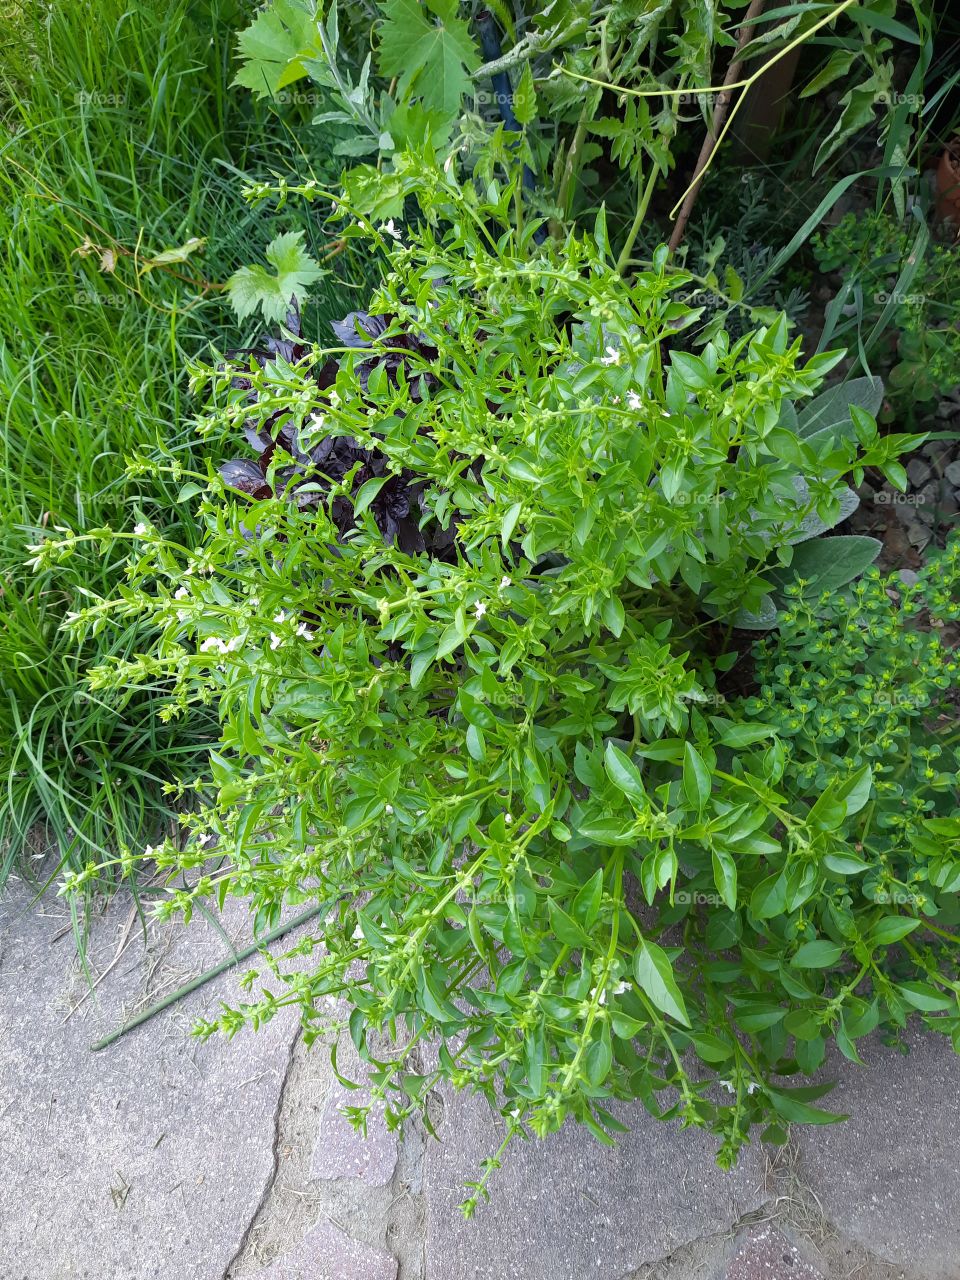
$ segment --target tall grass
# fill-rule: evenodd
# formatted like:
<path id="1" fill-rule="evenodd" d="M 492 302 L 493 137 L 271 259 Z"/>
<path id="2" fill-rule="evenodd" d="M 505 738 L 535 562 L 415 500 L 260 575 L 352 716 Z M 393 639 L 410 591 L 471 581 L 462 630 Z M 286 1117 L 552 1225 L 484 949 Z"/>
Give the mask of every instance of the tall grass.
<path id="1" fill-rule="evenodd" d="M 231 48 L 236 28 L 249 20 L 249 7 L 232 0 L 101 0 L 94 6 L 64 0 L 47 8 L 29 7 L 6 36 L 0 84 L 0 762 L 0 882 L 29 855 L 31 832 L 43 827 L 63 862 L 75 868 L 122 846 L 143 847 L 172 816 L 164 784 L 190 778 L 214 726 L 200 721 L 162 723 L 156 693 L 105 702 L 83 684 L 87 666 L 144 646 L 137 627 L 106 633 L 79 650 L 61 629 L 62 616 L 94 594 L 114 595 L 124 572 L 118 553 L 94 549 L 39 577 L 27 570 L 25 548 L 51 526 L 124 528 L 144 516 L 189 545 L 199 537 L 190 508 L 177 502 L 177 485 L 158 469 L 132 478 L 125 467 L 129 456 L 171 452 L 195 461 L 183 373 L 186 360 L 206 347 L 235 341 L 221 286 L 235 266 L 257 259 L 265 242 L 288 222 L 270 226 L 242 200 L 243 173 L 323 173 L 325 157 L 301 150 L 296 127 L 256 109 L 245 94 L 229 90 Z M 143 273 L 144 261 L 197 237 L 206 243 L 181 262 Z M 333 281 L 318 299 L 319 320 L 344 311 L 344 282 Z M 316 147 L 319 129 L 306 132 Z"/>

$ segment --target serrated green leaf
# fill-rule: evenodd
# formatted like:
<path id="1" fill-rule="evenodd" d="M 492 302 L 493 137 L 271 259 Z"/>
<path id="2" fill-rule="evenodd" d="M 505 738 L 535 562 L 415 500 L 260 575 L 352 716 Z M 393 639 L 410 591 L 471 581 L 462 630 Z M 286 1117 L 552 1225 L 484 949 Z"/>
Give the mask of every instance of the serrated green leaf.
<path id="1" fill-rule="evenodd" d="M 533 122 L 537 115 L 537 103 L 531 64 L 526 62 L 513 94 L 513 103 L 514 113 L 518 122 L 525 126 Z"/>
<path id="2" fill-rule="evenodd" d="M 329 273 L 320 267 L 303 247 L 303 230 L 279 235 L 267 246 L 266 257 L 274 269 L 274 275 L 261 265 L 242 267 L 226 282 L 230 301 L 239 319 L 244 319 L 259 308 L 267 321 L 283 323 L 290 310 L 292 298 L 299 303 L 306 297 L 307 286 Z"/>
<path id="3" fill-rule="evenodd" d="M 438 108 L 447 116 L 454 116 L 459 111 L 463 96 L 472 89 L 471 75 L 480 65 L 479 53 L 466 22 L 459 18 L 457 0 L 428 0 L 422 4 L 415 0 L 388 0 L 380 5 L 384 20 L 379 32 L 378 62 L 381 73 L 387 77 L 397 77 L 399 96 L 418 96 L 426 109 Z"/>
<path id="4" fill-rule="evenodd" d="M 237 38 L 238 54 L 242 63 L 233 83 L 251 89 L 259 98 L 268 97 L 308 74 L 304 60 L 324 58 L 318 27 L 318 7 L 314 0 L 273 0 Z"/>

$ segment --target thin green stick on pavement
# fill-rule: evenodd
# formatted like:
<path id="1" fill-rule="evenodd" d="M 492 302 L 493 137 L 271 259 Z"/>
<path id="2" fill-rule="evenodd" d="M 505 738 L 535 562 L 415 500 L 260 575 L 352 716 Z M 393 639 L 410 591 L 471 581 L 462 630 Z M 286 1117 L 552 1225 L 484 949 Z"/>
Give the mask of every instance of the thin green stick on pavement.
<path id="1" fill-rule="evenodd" d="M 320 914 L 323 906 L 316 906 L 273 929 L 256 942 L 241 951 L 226 958 L 218 964 L 176 990 L 100 1040 L 91 1045 L 91 1051 L 95 1052 L 104 1049 L 120 1038 L 228 969 L 243 961 L 282 936 Z"/>

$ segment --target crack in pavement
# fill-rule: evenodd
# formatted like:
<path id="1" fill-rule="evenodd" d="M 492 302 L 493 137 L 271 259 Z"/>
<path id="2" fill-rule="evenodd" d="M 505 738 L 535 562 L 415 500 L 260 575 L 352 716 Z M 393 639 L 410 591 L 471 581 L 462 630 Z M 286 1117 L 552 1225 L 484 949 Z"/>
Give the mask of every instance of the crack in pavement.
<path id="1" fill-rule="evenodd" d="M 427 1280 L 427 1240 L 426 1231 L 427 1199 L 424 1176 L 428 1134 L 419 1118 L 411 1117 L 405 1124 L 398 1146 L 398 1164 L 389 1185 L 393 1197 L 389 1206 L 386 1240 L 391 1252 L 398 1262 L 398 1280 Z M 404 1222 L 402 1214 L 394 1212 L 399 1206 L 407 1207 L 413 1222 Z"/>
<path id="2" fill-rule="evenodd" d="M 279 1173 L 281 1124 L 286 1093 L 295 1060 L 296 1048 L 302 1036 L 302 1028 L 298 1026 L 290 1040 L 286 1062 L 279 1087 L 273 1120 L 272 1159 L 272 1168 L 266 1180 L 262 1195 L 243 1233 L 236 1249 L 225 1267 L 221 1280 L 230 1280 L 233 1269 L 242 1259 L 246 1252 L 253 1231 L 267 1206 Z"/>
<path id="3" fill-rule="evenodd" d="M 917 1272 L 881 1258 L 836 1229 L 796 1169 L 797 1151 L 780 1152 L 768 1167 L 765 1188 L 768 1198 L 761 1205 L 742 1214 L 725 1228 L 702 1235 L 678 1245 L 660 1258 L 646 1261 L 618 1276 L 615 1280 L 714 1280 L 725 1273 L 732 1259 L 737 1238 L 751 1228 L 767 1223 L 776 1227 L 807 1261 L 833 1280 L 921 1280 Z"/>
<path id="4" fill-rule="evenodd" d="M 643 1262 L 623 1273 L 615 1280 L 672 1280 L 675 1275 L 677 1280 L 692 1280 L 699 1275 L 713 1274 L 712 1269 L 722 1251 L 743 1229 L 764 1221 L 776 1220 L 778 1216 L 775 1199 L 742 1214 L 725 1228 L 711 1231 L 679 1244 L 661 1257 Z M 676 1267 L 682 1267 L 684 1271 L 677 1273 Z M 692 1267 L 704 1269 L 699 1271 L 691 1270 Z"/>
<path id="5" fill-rule="evenodd" d="M 424 1171 L 427 1137 L 418 1124 L 407 1122 L 402 1135 L 396 1135 L 396 1162 L 391 1177 L 384 1184 L 367 1183 L 361 1173 L 326 1177 L 314 1171 L 315 1151 L 323 1151 L 327 1096 L 336 1081 L 328 1056 L 319 1044 L 308 1050 L 301 1034 L 294 1037 L 274 1116 L 273 1170 L 247 1229 L 220 1280 L 239 1280 L 301 1248 L 320 1221 L 325 1221 L 359 1245 L 391 1254 L 397 1264 L 397 1280 L 424 1280 L 426 1265 Z"/>

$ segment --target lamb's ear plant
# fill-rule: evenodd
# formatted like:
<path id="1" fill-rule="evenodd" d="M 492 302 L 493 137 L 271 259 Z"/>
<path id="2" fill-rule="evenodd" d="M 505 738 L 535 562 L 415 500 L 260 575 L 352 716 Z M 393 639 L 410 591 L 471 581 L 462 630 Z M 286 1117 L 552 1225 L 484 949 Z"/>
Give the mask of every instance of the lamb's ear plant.
<path id="1" fill-rule="evenodd" d="M 899 483 L 898 439 L 880 436 L 866 408 L 813 415 L 826 429 L 803 433 L 793 405 L 809 404 L 836 354 L 804 360 L 781 320 L 732 342 L 721 332 L 695 356 L 677 346 L 699 313 L 677 299 L 690 280 L 658 251 L 652 268 L 626 283 L 613 264 L 603 225 L 555 249 L 510 226 L 515 191 L 490 186 L 485 203 L 424 162 L 420 174 L 423 228 L 402 242 L 335 207 L 341 233 L 365 240 L 386 259 L 381 287 L 322 349 L 286 339 L 195 372 L 210 403 L 201 432 L 246 454 L 224 472 L 190 477 L 208 533 L 195 553 L 143 528 L 131 554 L 129 587 L 74 620 L 82 632 L 146 614 L 158 627 L 155 649 L 94 673 L 96 686 L 167 685 L 171 717 L 212 703 L 224 727 L 184 843 L 149 852 L 172 876 L 165 912 L 190 914 L 197 899 L 243 897 L 265 931 L 290 903 L 319 902 L 323 922 L 282 960 L 269 960 L 268 985 L 200 1030 L 232 1033 L 298 1006 L 309 1041 L 337 1031 L 336 1003 L 392 1125 L 425 1107 L 440 1082 L 482 1093 L 505 1119 L 504 1141 L 466 1198 L 471 1212 L 511 1139 L 549 1133 L 573 1117 L 606 1143 L 622 1128 L 615 1100 L 639 1098 L 653 1115 L 709 1129 L 729 1166 L 752 1131 L 782 1142 L 788 1122 L 838 1119 L 816 1104 L 830 1085 L 801 1080 L 823 1056 L 812 1044 L 902 1022 L 908 1005 L 947 1030 L 959 1024 L 951 934 L 932 922 L 954 888 L 958 858 L 955 780 L 943 783 L 941 827 L 918 824 L 938 846 L 934 894 L 879 906 L 881 845 L 852 838 L 879 804 L 870 759 L 837 753 L 812 777 L 774 705 L 728 702 L 724 683 L 754 641 L 733 625 L 786 587 L 801 549 L 841 539 L 797 539 L 842 513 L 847 480 L 872 464 Z M 40 563 L 70 555 L 77 539 L 38 546 Z"/>

